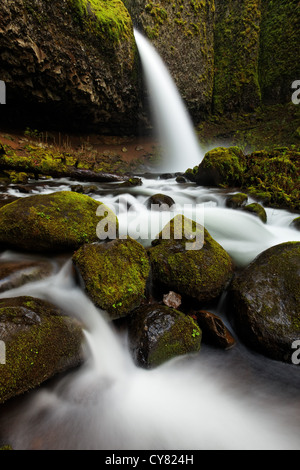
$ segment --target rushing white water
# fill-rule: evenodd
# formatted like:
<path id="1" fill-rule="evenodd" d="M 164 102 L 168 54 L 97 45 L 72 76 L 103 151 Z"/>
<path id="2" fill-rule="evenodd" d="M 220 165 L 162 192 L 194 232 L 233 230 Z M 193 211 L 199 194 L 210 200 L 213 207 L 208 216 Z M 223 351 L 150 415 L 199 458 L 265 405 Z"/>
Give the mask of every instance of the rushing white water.
<path id="1" fill-rule="evenodd" d="M 69 260 L 58 273 L 45 280 L 3 293 L 0 297 L 24 295 L 31 295 L 51 301 L 82 321 L 85 326 L 87 362 L 79 369 L 38 390 L 32 392 L 1 419 L 0 429 L 16 449 L 88 449 L 118 450 L 240 449 L 299 449 L 299 406 L 298 393 L 300 382 L 296 367 L 272 361 L 249 351 L 239 341 L 235 348 L 225 352 L 203 345 L 201 352 L 194 356 L 177 358 L 152 371 L 145 371 L 134 366 L 126 340 L 126 334 L 122 334 L 106 321 L 104 312 L 97 309 L 76 284 Z M 225 209 L 225 192 L 178 184 L 173 180 L 164 181 L 157 179 L 143 179 L 143 185 L 126 194 L 117 191 L 114 186 L 95 197 L 119 211 L 120 223 L 126 229 L 125 206 L 135 207 L 134 213 L 139 225 L 150 224 L 157 215 L 146 209 L 145 201 L 152 194 L 162 192 L 173 197 L 179 211 L 188 203 L 204 203 L 205 225 L 241 265 L 245 265 L 267 247 L 289 240 L 300 240 L 300 233 L 288 227 L 295 215 L 284 211 L 268 209 L 268 224 L 263 224 L 254 217 L 240 211 Z M 67 189 L 68 181 L 60 181 L 51 191 Z M 0 259 L 20 258 L 20 254 L 5 252 Z M 224 316 L 221 303 L 215 313 Z M 43 191 L 50 192 L 46 186 Z"/>
<path id="2" fill-rule="evenodd" d="M 139 50 L 145 76 L 149 91 L 149 98 L 152 105 L 155 126 L 159 135 L 161 145 L 164 156 L 162 164 L 161 171 L 181 172 L 200 164 L 203 157 L 203 153 L 201 149 L 190 118 L 182 99 L 172 78 L 167 68 L 161 58 L 152 45 L 141 33 L 135 31 L 136 42 Z"/>
<path id="3" fill-rule="evenodd" d="M 58 274 L 44 281 L 36 282 L 10 292 L 12 296 L 31 295 L 51 301 L 81 319 L 86 326 L 86 335 L 88 350 L 86 364 L 77 371 L 67 375 L 56 383 L 35 391 L 1 421 L 1 425 L 16 449 L 94 449 L 115 450 L 166 449 L 171 450 L 194 449 L 297 449 L 299 444 L 294 402 L 279 404 L 280 394 L 274 383 L 270 382 L 262 388 L 258 377 L 253 383 L 253 367 L 243 350 L 225 355 L 210 350 L 196 357 L 176 359 L 153 371 L 144 371 L 134 366 L 123 337 L 117 334 L 74 282 L 69 261 Z M 276 368 L 271 361 L 267 361 L 266 366 Z"/>

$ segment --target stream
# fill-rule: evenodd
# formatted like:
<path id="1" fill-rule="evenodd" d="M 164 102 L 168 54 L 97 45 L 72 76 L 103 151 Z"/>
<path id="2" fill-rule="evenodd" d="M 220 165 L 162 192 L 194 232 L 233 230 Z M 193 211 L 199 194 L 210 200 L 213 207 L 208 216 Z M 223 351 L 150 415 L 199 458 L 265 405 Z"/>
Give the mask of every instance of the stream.
<path id="1" fill-rule="evenodd" d="M 85 338 L 86 362 L 79 368 L 53 380 L 22 397 L 17 398 L 4 405 L 0 425 L 0 437 L 5 437 L 15 449 L 99 450 L 186 449 L 299 449 L 300 413 L 299 399 L 300 379 L 297 367 L 268 359 L 246 348 L 239 340 L 233 349 L 225 351 L 203 344 L 199 354 L 174 359 L 152 371 L 145 371 L 134 365 L 127 344 L 126 332 L 119 330 L 105 320 L 105 315 L 91 303 L 74 279 L 71 260 L 67 257 L 50 260 L 57 263 L 57 271 L 49 278 L 2 293 L 0 297 L 29 295 L 48 300 L 80 319 L 85 326 Z M 137 226 L 150 228 L 174 216 L 173 209 L 160 220 L 159 213 L 146 208 L 145 202 L 151 194 L 163 193 L 172 197 L 176 204 L 176 212 L 184 211 L 185 205 L 201 205 L 205 226 L 211 234 L 231 255 L 237 265 L 243 267 L 268 247 L 290 240 L 300 241 L 300 233 L 288 226 L 296 215 L 283 210 L 267 209 L 268 221 L 265 225 L 258 219 L 241 211 L 226 208 L 227 191 L 198 187 L 190 183 L 177 183 L 174 178 L 163 180 L 158 174 L 142 177 L 143 185 L 128 190 L 111 183 L 99 186 L 99 190 L 92 197 L 105 203 L 114 209 L 120 220 L 120 228 L 125 235 L 128 222 L 128 206 Z M 75 182 L 66 179 L 47 182 L 33 183 L 31 194 L 42 194 L 69 189 Z M 235 336 L 225 313 L 223 297 L 213 313 L 218 314 Z M 27 259 L 28 255 L 5 251 L 0 259 Z M 29 196 L 17 192 L 12 186 L 9 190 L 10 195 Z M 140 240 L 146 247 L 151 244 L 151 238 Z"/>

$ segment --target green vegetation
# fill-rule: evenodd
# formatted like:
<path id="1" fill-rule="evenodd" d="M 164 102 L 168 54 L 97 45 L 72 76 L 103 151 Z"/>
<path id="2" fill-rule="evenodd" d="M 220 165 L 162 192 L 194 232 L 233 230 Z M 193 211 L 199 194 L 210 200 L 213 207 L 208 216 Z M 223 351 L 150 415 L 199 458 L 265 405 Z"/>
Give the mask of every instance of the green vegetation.
<path id="1" fill-rule="evenodd" d="M 122 1 L 120 0 L 66 0 L 74 10 L 75 14 L 75 18 L 85 31 L 91 33 L 100 39 L 105 41 L 118 42 L 125 38 L 133 37 L 133 31 L 131 18 Z"/>
<path id="2" fill-rule="evenodd" d="M 0 213 L 0 240 L 3 245 L 34 252 L 58 252 L 78 249 L 83 243 L 98 241 L 96 230 L 97 226 L 101 219 L 96 212 L 100 205 L 107 209 L 107 221 L 113 221 L 117 225 L 117 219 L 110 209 L 86 195 L 70 191 L 63 191 L 45 195 L 37 195 L 19 199 L 1 208 Z"/>
<path id="3" fill-rule="evenodd" d="M 210 235 L 207 230 L 200 225 L 180 215 L 178 215 L 167 224 L 154 242 L 154 246 L 148 249 L 152 269 L 153 281 L 167 289 L 175 291 L 182 295 L 202 301 L 210 301 L 218 296 L 232 276 L 232 260 L 228 254 Z M 196 235 L 199 243 L 199 249 L 190 250 L 186 250 L 186 244 L 196 239 Z M 166 233 L 171 235 L 169 239 L 163 239 Z"/>
<path id="4" fill-rule="evenodd" d="M 69 367 L 76 357 L 74 364 L 78 365 L 83 337 L 81 326 L 73 319 L 65 316 L 59 309 L 47 302 L 30 297 L 21 297 L 17 298 L 5 299 L 0 300 L 1 334 L 1 338 L 6 342 L 6 366 L 1 368 L 0 383 L 0 404 L 12 397 L 25 392 L 37 386 L 57 373 L 61 372 Z"/>
<path id="5" fill-rule="evenodd" d="M 294 210 L 300 210 L 300 152 L 296 150 L 292 150 L 285 148 L 281 148 L 271 151 L 260 151 L 247 155 L 243 154 L 241 150 L 236 147 L 228 148 L 221 147 L 208 152 L 205 156 L 201 164 L 193 169 L 188 169 L 185 174 L 187 178 L 201 185 L 222 187 L 225 188 L 238 187 L 243 190 L 262 201 L 263 203 L 272 207 L 287 208 Z"/>
<path id="6" fill-rule="evenodd" d="M 150 271 L 150 267 L 146 252 L 143 246 L 133 239 L 129 238 L 125 240 L 116 240 L 103 244 L 88 244 L 81 247 L 73 256 L 73 261 L 84 283 L 86 291 L 95 304 L 99 307 L 107 311 L 111 319 L 116 319 L 128 315 L 132 310 L 140 305 L 143 300 L 145 295 L 146 285 Z"/>

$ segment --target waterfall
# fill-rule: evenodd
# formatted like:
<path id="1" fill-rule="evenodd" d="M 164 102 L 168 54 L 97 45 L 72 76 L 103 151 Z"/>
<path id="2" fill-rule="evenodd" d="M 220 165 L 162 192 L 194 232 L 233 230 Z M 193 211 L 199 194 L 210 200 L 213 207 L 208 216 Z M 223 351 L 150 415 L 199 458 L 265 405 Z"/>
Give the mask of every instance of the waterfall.
<path id="1" fill-rule="evenodd" d="M 201 149 L 189 115 L 175 84 L 168 70 L 163 61 L 155 49 L 143 35 L 135 30 L 135 37 L 141 60 L 149 92 L 149 96 L 155 121 L 154 125 L 157 130 L 162 148 L 163 156 L 163 160 L 161 168 L 161 172 L 184 172 L 187 168 L 191 168 L 200 164 L 203 158 L 203 153 Z"/>

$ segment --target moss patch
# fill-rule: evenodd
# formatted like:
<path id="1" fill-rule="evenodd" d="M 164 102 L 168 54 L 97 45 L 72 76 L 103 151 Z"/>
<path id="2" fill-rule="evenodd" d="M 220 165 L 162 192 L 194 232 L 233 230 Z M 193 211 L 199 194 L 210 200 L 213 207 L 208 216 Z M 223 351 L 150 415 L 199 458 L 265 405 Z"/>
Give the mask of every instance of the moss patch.
<path id="1" fill-rule="evenodd" d="M 129 238 L 125 240 L 115 240 L 108 243 L 100 244 L 89 244 L 82 247 L 73 255 L 73 261 L 84 283 L 86 291 L 95 304 L 102 309 L 108 312 L 110 319 L 116 319 L 125 316 L 138 306 L 139 306 L 144 299 L 148 277 L 150 273 L 150 267 L 146 251 L 142 245 L 132 239 Z"/>
<path id="2" fill-rule="evenodd" d="M 106 209 L 104 216 L 107 212 L 107 221 L 111 220 L 117 228 L 117 220 L 112 211 L 88 196 L 69 191 L 63 191 L 51 194 L 32 196 L 20 199 L 2 207 L 0 211 L 0 241 L 3 245 L 23 250 L 37 252 L 48 251 L 70 251 L 79 248 L 82 244 L 98 240 L 96 230 L 101 218 L 97 216 L 97 209 L 101 206 Z"/>
<path id="3" fill-rule="evenodd" d="M 6 347 L 6 364 L 1 365 L 0 382 L 0 404 L 12 397 L 25 392 L 37 386 L 54 375 L 82 362 L 81 351 L 81 344 L 83 340 L 82 328 L 76 321 L 66 316 L 58 309 L 50 303 L 31 297 L 19 297 L 21 298 L 4 299 L 0 300 L 0 336 Z"/>
<path id="4" fill-rule="evenodd" d="M 222 291 L 231 278 L 232 274 L 232 260 L 225 250 L 218 244 L 202 226 L 179 215 L 174 218 L 163 230 L 159 236 L 159 240 L 155 241 L 153 247 L 148 250 L 149 255 L 152 268 L 153 281 L 167 289 L 172 290 L 181 294 L 201 301 L 208 301 L 217 297 Z M 186 250 L 187 247 L 192 240 L 196 240 L 203 241 L 203 247 L 192 250 Z M 172 234 L 169 239 L 162 239 L 168 233 Z"/>
<path id="5" fill-rule="evenodd" d="M 131 18 L 126 8 L 121 0 L 67 0 L 69 4 L 74 10 L 75 14 L 75 18 L 82 26 L 86 32 L 91 33 L 95 36 L 105 41 L 117 42 L 125 38 L 133 37 L 133 30 Z"/>

